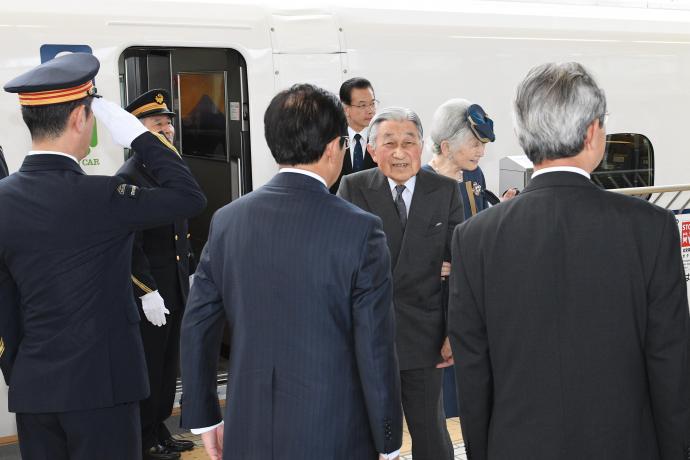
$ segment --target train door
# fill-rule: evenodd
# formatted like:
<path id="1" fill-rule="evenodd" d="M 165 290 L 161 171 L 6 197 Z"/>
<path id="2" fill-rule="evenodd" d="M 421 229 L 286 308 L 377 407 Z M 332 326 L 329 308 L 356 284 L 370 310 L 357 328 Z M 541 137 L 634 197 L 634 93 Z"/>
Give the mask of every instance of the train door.
<path id="1" fill-rule="evenodd" d="M 133 47 L 124 51 L 120 60 L 120 74 L 123 106 L 127 104 L 144 92 L 154 88 L 163 88 L 170 92 L 174 111 L 177 115 L 174 123 L 176 130 L 175 145 L 189 166 L 207 197 L 208 204 L 203 213 L 189 221 L 189 236 L 195 255 L 199 256 L 206 241 L 212 215 L 219 208 L 242 195 L 252 190 L 251 159 L 249 136 L 249 122 L 245 60 L 237 51 L 229 49 Z M 219 383 L 227 380 L 227 343 L 224 344 L 219 367 Z"/>

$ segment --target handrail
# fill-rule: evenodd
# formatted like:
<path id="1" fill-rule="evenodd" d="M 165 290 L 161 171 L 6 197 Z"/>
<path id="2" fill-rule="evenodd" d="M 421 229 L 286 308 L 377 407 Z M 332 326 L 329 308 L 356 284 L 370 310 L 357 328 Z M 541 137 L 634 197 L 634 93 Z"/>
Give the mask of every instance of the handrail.
<path id="1" fill-rule="evenodd" d="M 690 184 L 678 184 L 680 185 L 657 186 L 637 187 L 631 188 L 609 189 L 609 191 L 619 193 L 626 195 L 645 195 L 657 193 L 676 192 L 690 191 Z"/>
<path id="2" fill-rule="evenodd" d="M 630 196 L 635 196 L 647 199 L 652 203 L 670 210 L 683 213 L 687 210 L 690 205 L 690 192 L 690 184 L 678 184 L 676 185 L 639 187 L 629 188 L 609 189 L 608 191 Z M 688 197 L 680 208 L 673 206 L 681 195 L 684 194 Z"/>

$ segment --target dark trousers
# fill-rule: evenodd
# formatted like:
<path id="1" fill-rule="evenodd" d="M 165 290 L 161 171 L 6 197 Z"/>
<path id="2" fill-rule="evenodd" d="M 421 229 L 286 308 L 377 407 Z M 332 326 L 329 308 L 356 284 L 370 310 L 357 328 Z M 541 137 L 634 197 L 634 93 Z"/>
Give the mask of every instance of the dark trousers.
<path id="1" fill-rule="evenodd" d="M 443 369 L 429 368 L 405 370 L 400 372 L 401 382 L 402 404 L 406 422 L 410 433 L 412 444 L 412 455 L 415 460 L 452 460 L 454 456 L 452 443 L 447 429 L 443 405 L 442 389 L 443 375 Z"/>
<path id="2" fill-rule="evenodd" d="M 16 416 L 20 451 L 23 460 L 140 460 L 142 456 L 138 401 L 112 407 L 79 411 L 57 413 L 35 414 L 18 413 Z"/>
<path id="3" fill-rule="evenodd" d="M 180 329 L 183 312 L 177 309 L 166 316 L 166 325 L 158 327 L 143 319 L 140 325 L 141 329 L 150 386 L 150 396 L 140 403 L 141 413 L 142 447 L 146 450 L 170 437 L 170 433 L 163 422 L 171 415 L 174 402 L 179 363 L 179 351 Z"/>

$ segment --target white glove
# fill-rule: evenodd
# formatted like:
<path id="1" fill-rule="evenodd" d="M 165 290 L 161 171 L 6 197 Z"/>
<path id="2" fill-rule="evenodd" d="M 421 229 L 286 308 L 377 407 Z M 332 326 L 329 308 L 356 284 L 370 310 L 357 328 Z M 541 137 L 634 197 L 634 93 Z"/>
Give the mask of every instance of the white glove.
<path id="1" fill-rule="evenodd" d="M 194 276 L 196 275 L 192 274 L 190 275 L 189 276 L 189 288 L 191 289 L 192 286 L 194 281 Z"/>
<path id="2" fill-rule="evenodd" d="M 165 307 L 163 298 L 162 298 L 157 290 L 140 297 L 142 304 L 142 308 L 147 319 L 151 323 L 155 326 L 162 326 L 166 324 L 166 320 L 165 315 L 171 312 Z"/>
<path id="3" fill-rule="evenodd" d="M 91 107 L 97 120 L 109 130 L 114 141 L 118 144 L 124 147 L 131 148 L 132 141 L 142 134 L 148 131 L 146 127 L 133 115 L 118 105 L 102 98 L 94 98 Z"/>

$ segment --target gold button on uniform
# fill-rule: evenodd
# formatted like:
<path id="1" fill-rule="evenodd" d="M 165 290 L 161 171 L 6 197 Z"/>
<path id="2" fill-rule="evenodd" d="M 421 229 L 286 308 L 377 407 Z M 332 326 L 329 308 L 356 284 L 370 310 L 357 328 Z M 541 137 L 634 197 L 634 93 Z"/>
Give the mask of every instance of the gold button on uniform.
<path id="1" fill-rule="evenodd" d="M 191 235 L 189 232 L 187 235 L 187 239 L 189 239 Z"/>
<path id="2" fill-rule="evenodd" d="M 179 238 L 177 234 L 176 234 L 174 238 L 175 238 L 176 242 Z"/>
<path id="3" fill-rule="evenodd" d="M 180 261 L 180 257 L 178 254 L 176 257 L 177 261 Z"/>

